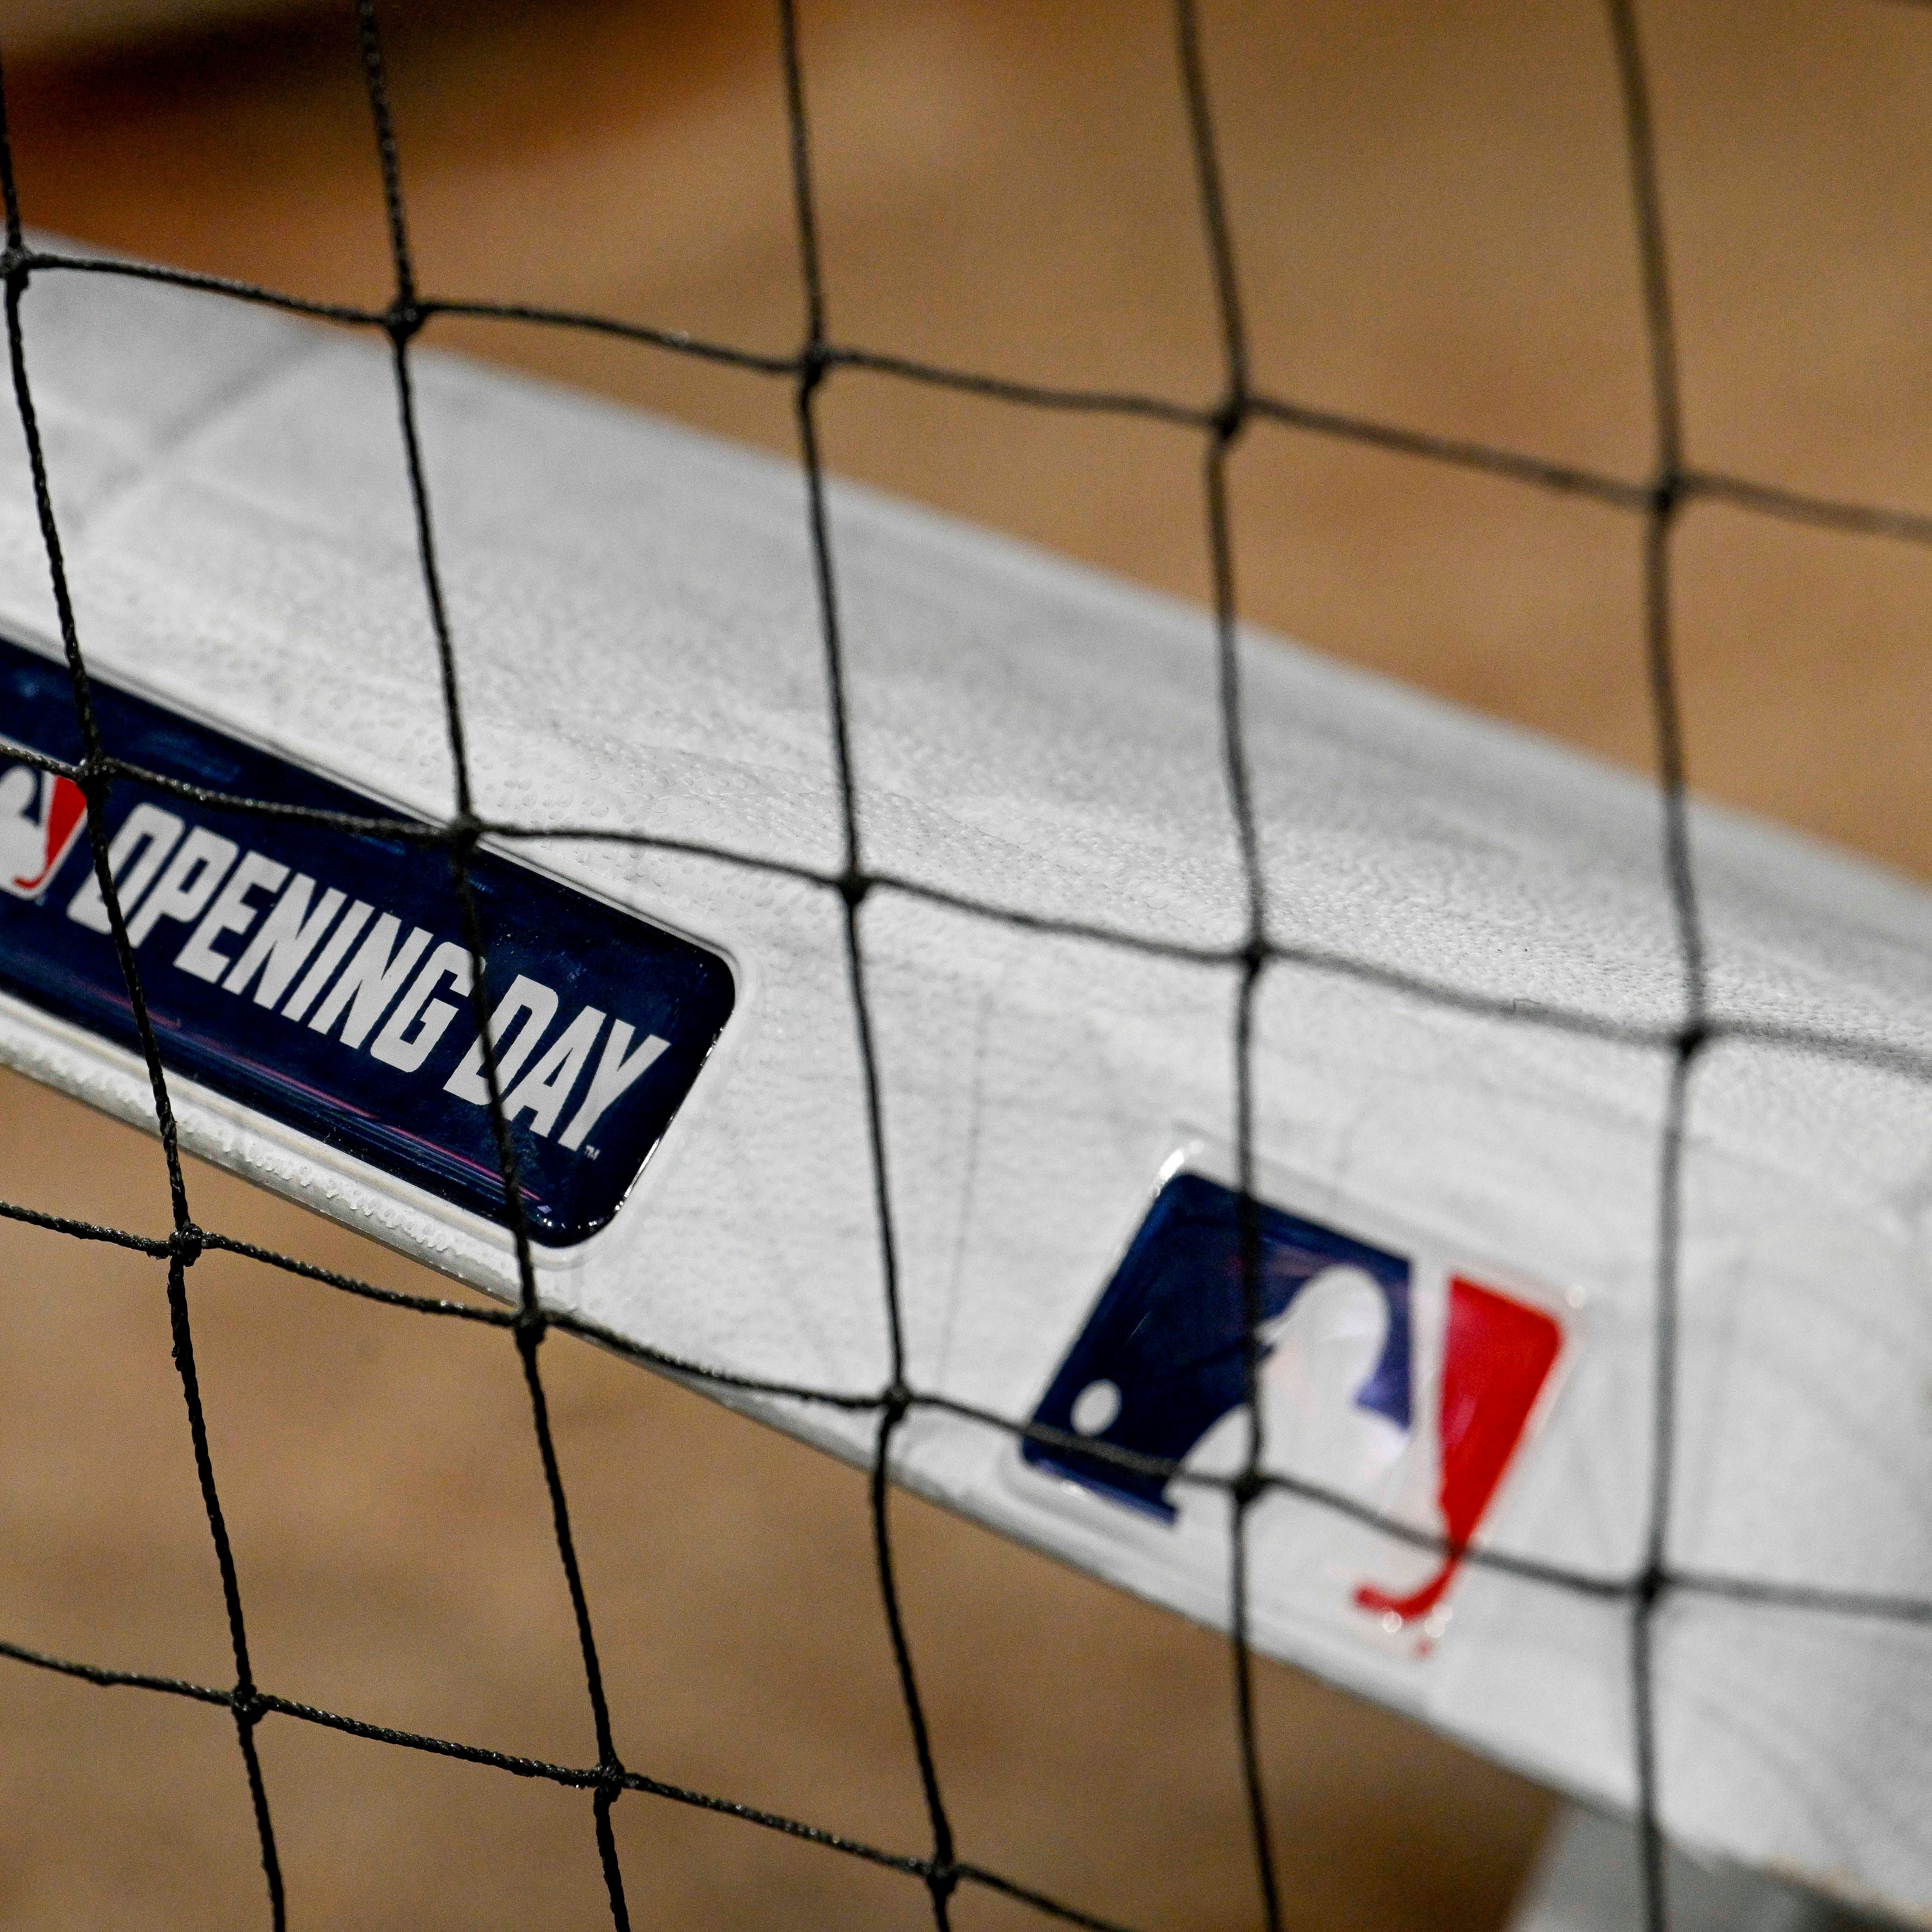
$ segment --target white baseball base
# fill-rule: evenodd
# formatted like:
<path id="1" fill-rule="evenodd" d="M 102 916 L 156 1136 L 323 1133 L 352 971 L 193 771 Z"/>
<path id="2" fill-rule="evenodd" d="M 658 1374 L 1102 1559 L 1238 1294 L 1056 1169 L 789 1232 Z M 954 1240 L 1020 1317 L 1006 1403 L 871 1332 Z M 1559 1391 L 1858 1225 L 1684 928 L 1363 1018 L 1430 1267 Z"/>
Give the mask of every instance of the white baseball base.
<path id="1" fill-rule="evenodd" d="M 1540 1004 L 1665 1035 L 1679 1018 L 1680 974 L 1653 787 L 1256 633 L 1240 648 L 1274 935 L 1310 957 L 1268 971 L 1256 1037 L 1258 1190 L 1271 1204 L 1401 1256 L 1412 1272 L 1414 1400 L 1406 1425 L 1350 1406 L 1375 1298 L 1351 1276 L 1270 1358 L 1276 1461 L 1434 1530 L 1459 1273 L 1549 1312 L 1563 1352 L 1480 1520 L 1482 1544 L 1613 1581 L 1640 1565 L 1648 1510 L 1666 1050 L 1536 1022 Z M 801 478 L 793 467 L 428 352 L 418 361 L 425 446 L 482 813 L 526 823 L 626 827 L 836 872 L 840 824 Z M 74 275 L 38 278 L 25 302 L 28 351 L 87 658 L 98 671 L 427 815 L 451 808 L 444 726 L 384 349 L 206 297 Z M 1214 635 L 1203 614 L 848 486 L 831 496 L 866 862 L 949 892 L 1209 947 L 1239 943 L 1244 902 L 1221 771 Z M 1673 1568 L 1835 1592 L 1932 1595 L 1932 1180 L 1924 1087 L 1906 1064 L 1726 1037 L 1697 1062 L 1684 1154 Z M 1229 1175 L 1235 970 L 1014 928 L 883 887 L 862 910 L 911 1384 L 1024 1422 L 1086 1323 L 1166 1172 Z M 544 1296 L 650 1346 L 736 1374 L 872 1392 L 890 1378 L 868 1133 L 836 895 L 816 884 L 656 848 L 556 839 L 518 848 L 543 869 L 729 949 L 741 990 L 726 1043 L 611 1226 L 540 1269 Z M 1682 1592 L 1657 1617 L 1659 1792 L 1675 1838 L 1911 1916 L 1932 1914 L 1932 1633 L 1923 1622 Z M 1362 1608 L 1357 1588 L 1414 1588 L 1438 1558 L 1318 1503 L 1274 1495 L 1254 1514 L 1254 1640 L 1597 1803 L 1634 1801 L 1629 1603 L 1466 1564 L 1424 1629 Z M 1729 812 L 1698 807 L 1691 827 L 1716 1019 L 1849 1034 L 1932 1062 L 1932 898 L 1879 870 Z M 921 1406 L 899 1436 L 896 1474 L 926 1494 L 1198 1618 L 1227 1620 L 1227 1512 L 1204 1493 L 1167 1522 L 1023 1463 L 1008 1432 Z M 488 1289 L 514 1282 L 501 1232 L 188 1086 L 176 1097 L 188 1147 Z M 130 1120 L 152 1118 L 144 1077 L 128 1057 L 12 999 L 0 1004 L 0 1053 L 12 1065 Z M 0 468 L 0 602 L 22 634 L 52 634 L 47 572 L 16 428 Z M 734 1405 L 855 1460 L 871 1454 L 872 1418 L 738 1392 Z M 1524 1010 L 1465 1011 L 1332 964 L 1346 958 Z"/>

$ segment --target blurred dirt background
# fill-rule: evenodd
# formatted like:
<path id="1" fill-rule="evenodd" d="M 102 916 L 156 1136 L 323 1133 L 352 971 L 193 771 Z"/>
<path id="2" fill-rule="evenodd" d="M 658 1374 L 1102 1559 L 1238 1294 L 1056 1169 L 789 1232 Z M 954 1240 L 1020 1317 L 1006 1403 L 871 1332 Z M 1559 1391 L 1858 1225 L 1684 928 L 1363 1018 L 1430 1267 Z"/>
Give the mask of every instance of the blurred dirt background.
<path id="1" fill-rule="evenodd" d="M 1298 399 L 1641 476 L 1650 444 L 1643 340 L 1610 43 L 1588 0 L 1216 0 L 1202 17 L 1258 383 Z M 804 39 L 835 337 L 1000 374 L 1213 398 L 1216 333 L 1166 6 L 1112 0 L 807 0 Z M 286 1694 L 403 1726 L 584 1763 L 596 1754 L 514 1354 L 505 1337 L 374 1310 L 230 1258 L 192 1276 L 202 1372 L 261 1681 Z M 1932 14 L 1885 0 L 1686 0 L 1646 8 L 1693 461 L 1798 489 L 1930 508 Z M 571 304 L 785 351 L 801 330 L 775 24 L 762 0 L 556 0 L 541 8 L 396 0 L 387 18 L 405 180 L 425 290 Z M 586 1347 L 554 1340 L 544 1359 L 623 1756 L 632 1766 L 911 1850 L 926 1832 L 875 1596 L 860 1478 Z M 904 1499 L 896 1504 L 908 1609 L 946 1790 L 967 1856 L 1100 1910 L 1171 1929 L 1254 1924 L 1222 1642 Z M 21 193 L 32 223 L 141 255 L 374 304 L 388 293 L 378 183 L 348 10 L 243 21 L 218 3 L 177 31 L 146 0 L 83 10 L 17 0 L 0 8 Z M 1636 524 L 1603 508 L 1257 425 L 1235 466 L 1243 608 L 1324 649 L 1647 767 Z M 224 1683 L 232 1673 L 154 1264 L 10 1227 L 0 1231 L 0 1636 L 74 1657 Z M 1696 783 L 1922 875 L 1932 871 L 1923 766 L 1932 556 L 1696 507 L 1680 533 L 1678 607 Z M 0 1926 L 256 1928 L 266 1922 L 245 1790 L 225 1713 L 0 1666 Z M 562 1927 L 605 1923 L 586 1796 L 272 1720 L 260 1737 L 298 1927 Z M 1503 1918 L 1548 1810 L 1539 1792 L 1289 1671 L 1264 1671 L 1263 1740 L 1292 1922 L 1346 1928 L 1490 1927 Z M 1195 438 L 1004 407 L 843 371 L 826 393 L 835 467 L 1198 600 L 1207 594 Z M 614 1816 L 640 1925 L 914 1927 L 928 1921 L 917 1882 L 740 1824 L 634 1796 Z M 792 436 L 784 386 L 643 348 L 524 326 L 436 323 L 429 338 L 782 450 Z M 150 1142 L 0 1076 L 0 1193 L 46 1209 L 158 1230 L 166 1198 Z M 432 1278 L 316 1220 L 194 1168 L 197 1219 L 398 1287 Z M 956 1923 L 1004 1929 L 1028 1916 L 962 1894 Z"/>

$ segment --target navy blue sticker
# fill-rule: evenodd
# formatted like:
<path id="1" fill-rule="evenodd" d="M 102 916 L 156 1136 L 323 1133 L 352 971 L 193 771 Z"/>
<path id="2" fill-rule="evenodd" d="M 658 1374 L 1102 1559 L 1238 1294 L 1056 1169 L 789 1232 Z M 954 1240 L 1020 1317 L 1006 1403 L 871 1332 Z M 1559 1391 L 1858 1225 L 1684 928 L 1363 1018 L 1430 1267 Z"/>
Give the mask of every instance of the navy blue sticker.
<path id="1" fill-rule="evenodd" d="M 133 781 L 118 780 L 106 808 L 110 860 L 166 1066 L 452 1204 L 501 1223 L 507 1219 L 449 862 L 440 848 L 197 805 Z M 686 1097 L 731 1012 L 735 993 L 730 966 L 718 953 L 501 856 L 479 852 L 471 868 L 500 1069 L 530 1226 L 544 1245 L 569 1246 L 608 1223 Z M 137 1049 L 130 1008 L 92 874 L 82 794 L 72 782 L 9 760 L 0 742 L 0 988 L 119 1046 Z M 394 819 L 394 808 L 95 677 L 92 684 L 103 741 L 110 753 L 166 777 L 254 799 Z M 0 638 L 0 739 L 70 761 L 82 752 L 65 668 Z"/>
<path id="2" fill-rule="evenodd" d="M 1178 1462 L 1244 1397 L 1245 1324 L 1239 1196 L 1204 1176 L 1184 1172 L 1167 1181 L 1033 1415 L 1034 1423 L 1142 1455 Z M 1382 1289 L 1389 1319 L 1378 1359 L 1353 1400 L 1407 1430 L 1411 1424 L 1410 1264 L 1405 1258 L 1260 1202 L 1254 1207 L 1262 1321 L 1278 1318 L 1306 1285 L 1332 1267 L 1362 1269 Z M 1026 1460 L 1168 1520 L 1175 1514 L 1165 1479 L 1028 1438 L 1022 1447 Z"/>

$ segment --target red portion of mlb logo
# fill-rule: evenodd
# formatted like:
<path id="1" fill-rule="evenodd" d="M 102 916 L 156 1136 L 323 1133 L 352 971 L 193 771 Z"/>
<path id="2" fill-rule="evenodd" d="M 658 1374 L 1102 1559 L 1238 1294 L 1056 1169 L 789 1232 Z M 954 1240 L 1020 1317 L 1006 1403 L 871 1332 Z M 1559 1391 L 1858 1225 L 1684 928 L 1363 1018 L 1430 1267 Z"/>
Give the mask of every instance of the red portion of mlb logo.
<path id="1" fill-rule="evenodd" d="M 0 890 L 17 898 L 38 898 L 80 836 L 86 820 L 86 799 L 79 786 L 67 778 L 16 764 L 0 773 Z"/>
<path id="2" fill-rule="evenodd" d="M 1359 1606 L 1408 1622 L 1426 1616 L 1445 1595 L 1462 1561 L 1462 1556 L 1528 1425 L 1536 1402 L 1562 1349 L 1562 1328 L 1552 1315 L 1457 1275 L 1451 1278 L 1438 1410 L 1438 1500 L 1448 1550 L 1438 1572 L 1419 1588 L 1397 1595 L 1366 1583 L 1354 1593 Z"/>

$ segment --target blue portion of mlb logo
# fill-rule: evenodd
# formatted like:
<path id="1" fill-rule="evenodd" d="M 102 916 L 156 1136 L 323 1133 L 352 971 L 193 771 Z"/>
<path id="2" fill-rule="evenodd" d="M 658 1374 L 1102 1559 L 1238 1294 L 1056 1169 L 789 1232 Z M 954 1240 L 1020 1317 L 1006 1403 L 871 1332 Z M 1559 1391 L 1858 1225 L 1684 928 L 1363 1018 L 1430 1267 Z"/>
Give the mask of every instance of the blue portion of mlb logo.
<path id="1" fill-rule="evenodd" d="M 1203 1175 L 1184 1172 L 1168 1180 L 1034 1414 L 1034 1424 L 1177 1464 L 1244 1398 L 1245 1326 L 1239 1196 Z M 1338 1265 L 1360 1269 L 1376 1282 L 1387 1304 L 1388 1323 L 1378 1358 L 1352 1400 L 1406 1431 L 1411 1427 L 1412 1283 L 1408 1260 L 1312 1221 L 1258 1202 L 1254 1207 L 1262 1322 L 1274 1322 L 1312 1280 Z M 1026 1461 L 1168 1521 L 1175 1515 L 1165 1479 L 1028 1438 L 1022 1444 Z"/>
<path id="2" fill-rule="evenodd" d="M 447 856 L 436 845 L 250 814 L 117 778 L 105 809 L 110 862 L 165 1066 L 266 1117 L 454 1205 L 501 1224 L 508 1218 L 484 1084 L 467 951 Z M 689 1092 L 734 1008 L 732 970 L 719 953 L 500 856 L 478 851 L 470 868 L 502 1090 L 532 1234 L 545 1246 L 572 1246 L 608 1222 Z M 118 1046 L 138 1051 L 130 1006 L 93 874 L 82 796 L 72 782 L 8 759 L 8 742 L 71 763 L 82 751 L 65 666 L 0 638 L 0 990 Z M 110 754 L 168 778 L 254 800 L 394 820 L 395 808 L 96 676 L 91 682 L 103 741 Z"/>

